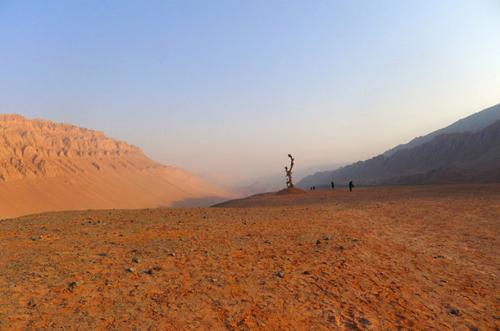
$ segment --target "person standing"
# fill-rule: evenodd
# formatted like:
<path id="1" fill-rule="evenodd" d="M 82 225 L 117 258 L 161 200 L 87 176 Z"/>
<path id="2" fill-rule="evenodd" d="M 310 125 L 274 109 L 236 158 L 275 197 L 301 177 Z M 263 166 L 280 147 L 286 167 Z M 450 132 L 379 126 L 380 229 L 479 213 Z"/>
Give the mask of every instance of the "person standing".
<path id="1" fill-rule="evenodd" d="M 349 183 L 349 191 L 352 192 L 352 190 L 354 187 L 354 186 L 352 179 Z"/>
<path id="2" fill-rule="evenodd" d="M 331 189 L 333 190 L 335 187 L 334 181 L 331 181 Z"/>

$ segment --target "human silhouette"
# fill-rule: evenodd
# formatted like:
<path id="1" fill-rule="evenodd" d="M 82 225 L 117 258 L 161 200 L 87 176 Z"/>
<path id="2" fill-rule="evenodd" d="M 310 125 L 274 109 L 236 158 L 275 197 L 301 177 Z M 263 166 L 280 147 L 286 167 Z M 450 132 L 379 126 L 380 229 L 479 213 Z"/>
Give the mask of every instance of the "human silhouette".
<path id="1" fill-rule="evenodd" d="M 354 187 L 353 181 L 350 181 L 349 184 L 349 191 L 352 192 L 352 190 Z"/>
<path id="2" fill-rule="evenodd" d="M 331 183 L 331 189 L 333 190 L 335 187 L 335 185 L 333 181 Z"/>

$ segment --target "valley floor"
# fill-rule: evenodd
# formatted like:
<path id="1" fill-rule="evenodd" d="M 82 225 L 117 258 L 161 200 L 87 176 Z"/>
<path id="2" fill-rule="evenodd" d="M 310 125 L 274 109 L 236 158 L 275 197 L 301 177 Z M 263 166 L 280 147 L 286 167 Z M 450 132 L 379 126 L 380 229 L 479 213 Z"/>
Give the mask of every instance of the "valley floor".
<path id="1" fill-rule="evenodd" d="M 303 194 L 267 195 L 231 202 L 224 206 L 236 208 L 121 210 L 51 213 L 0 221 L 0 330 L 73 329 L 145 330 L 216 329 L 242 330 L 259 329 L 289 330 L 322 329 L 359 330 L 429 329 L 442 330 L 500 330 L 500 185 L 478 186 L 427 186 L 357 189 L 351 193 L 344 190 L 307 192 Z"/>

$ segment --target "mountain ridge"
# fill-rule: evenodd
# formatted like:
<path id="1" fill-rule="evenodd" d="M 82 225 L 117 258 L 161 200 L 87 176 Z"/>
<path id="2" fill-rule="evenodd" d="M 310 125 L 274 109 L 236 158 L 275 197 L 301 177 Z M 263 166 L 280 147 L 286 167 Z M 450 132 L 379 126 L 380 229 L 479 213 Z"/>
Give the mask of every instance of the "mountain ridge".
<path id="1" fill-rule="evenodd" d="M 500 120 L 500 103 L 458 120 L 448 126 L 432 132 L 426 135 L 417 137 L 405 144 L 401 144 L 383 153 L 384 155 L 389 156 L 400 150 L 412 148 L 430 141 L 439 135 L 446 133 L 476 132 L 485 128 L 496 121 Z"/>
<path id="2" fill-rule="evenodd" d="M 434 132 L 441 132 L 428 141 L 420 140 L 415 146 L 406 148 L 393 148 L 391 153 L 384 153 L 364 161 L 359 161 L 336 170 L 317 173 L 306 177 L 297 184 L 301 187 L 318 186 L 326 185 L 332 180 L 339 184 L 344 185 L 350 180 L 362 185 L 399 184 L 448 183 L 474 181 L 500 181 L 500 105 L 497 105 L 458 121 L 443 129 Z M 468 127 L 483 127 L 487 121 L 484 120 L 485 110 L 489 120 L 497 120 L 480 130 L 462 131 Z M 458 127 L 463 129 L 458 132 L 448 132 L 449 128 Z M 466 120 L 474 120 L 473 126 Z M 480 117 L 481 121 L 475 121 Z"/>

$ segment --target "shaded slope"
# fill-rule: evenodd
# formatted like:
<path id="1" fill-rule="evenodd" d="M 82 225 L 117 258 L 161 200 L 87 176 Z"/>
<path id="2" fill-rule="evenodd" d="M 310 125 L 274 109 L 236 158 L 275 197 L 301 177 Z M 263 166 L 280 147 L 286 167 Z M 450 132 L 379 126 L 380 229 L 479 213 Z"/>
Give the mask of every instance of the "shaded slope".
<path id="1" fill-rule="evenodd" d="M 353 178 L 357 183 L 366 185 L 377 184 L 404 184 L 475 181 L 484 182 L 500 181 L 500 120 L 480 131 L 475 133 L 468 132 L 444 134 L 437 136 L 431 141 L 409 149 L 403 149 L 389 156 L 383 154 L 366 161 L 356 163 L 334 171 L 317 174 L 307 177 L 298 184 L 301 186 L 318 185 L 326 183 L 333 178 L 339 183 L 344 183 Z"/>
<path id="2" fill-rule="evenodd" d="M 410 149 L 430 141 L 441 134 L 452 133 L 477 132 L 500 120 L 500 104 L 496 105 L 459 120 L 456 122 L 446 127 L 433 132 L 424 136 L 415 138 L 408 143 L 399 145 L 384 153 L 385 156 L 390 156 L 403 149 Z"/>

